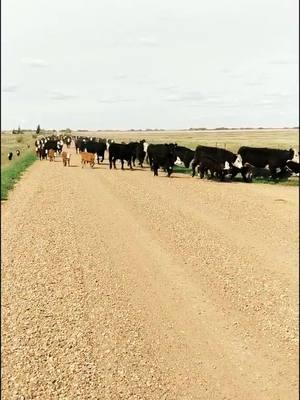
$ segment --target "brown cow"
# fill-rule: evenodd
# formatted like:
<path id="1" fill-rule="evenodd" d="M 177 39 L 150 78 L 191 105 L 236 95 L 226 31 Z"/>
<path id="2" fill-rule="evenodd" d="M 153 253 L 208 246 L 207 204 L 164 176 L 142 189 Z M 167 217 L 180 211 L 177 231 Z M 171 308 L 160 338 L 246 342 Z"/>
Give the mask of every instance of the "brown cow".
<path id="1" fill-rule="evenodd" d="M 66 165 L 70 166 L 70 160 L 71 154 L 68 152 L 64 151 L 63 150 L 62 155 L 63 166 L 68 166 Z"/>
<path id="2" fill-rule="evenodd" d="M 81 159 L 82 169 L 85 164 L 90 164 L 92 168 L 93 167 L 95 163 L 95 157 L 93 153 L 83 152 L 81 152 Z"/>
<path id="3" fill-rule="evenodd" d="M 48 152 L 48 157 L 50 162 L 55 160 L 55 151 L 52 149 L 51 148 Z"/>

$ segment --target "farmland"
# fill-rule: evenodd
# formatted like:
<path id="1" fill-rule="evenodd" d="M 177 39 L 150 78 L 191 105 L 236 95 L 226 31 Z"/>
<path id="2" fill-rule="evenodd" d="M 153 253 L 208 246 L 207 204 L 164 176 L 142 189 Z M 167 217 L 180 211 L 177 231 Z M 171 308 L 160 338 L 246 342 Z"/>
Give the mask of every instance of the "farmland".
<path id="1" fill-rule="evenodd" d="M 216 146 L 226 148 L 231 151 L 236 152 L 240 146 L 266 147 L 288 149 L 291 147 L 299 149 L 299 129 L 287 129 L 269 130 L 265 129 L 263 130 L 231 130 L 175 131 L 125 131 L 121 132 L 113 131 L 91 131 L 79 132 L 73 131 L 72 134 L 85 136 L 106 137 L 127 142 L 139 139 L 144 139 L 151 143 L 162 143 L 175 142 L 179 145 L 182 145 L 193 149 L 198 145 Z"/>

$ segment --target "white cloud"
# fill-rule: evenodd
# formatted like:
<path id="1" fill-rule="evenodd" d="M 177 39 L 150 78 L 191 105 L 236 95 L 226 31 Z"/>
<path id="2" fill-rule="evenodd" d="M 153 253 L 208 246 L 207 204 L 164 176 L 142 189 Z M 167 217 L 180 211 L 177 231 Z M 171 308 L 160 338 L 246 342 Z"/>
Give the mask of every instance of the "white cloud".
<path id="1" fill-rule="evenodd" d="M 71 100 L 76 98 L 77 96 L 70 94 L 65 93 L 58 91 L 54 90 L 49 93 L 49 95 L 50 99 L 55 100 L 60 100 L 58 101 L 65 100 Z"/>
<path id="2" fill-rule="evenodd" d="M 14 84 L 8 84 L 10 85 L 5 85 L 5 86 L 1 88 L 1 91 L 5 93 L 14 93 L 18 90 L 19 86 L 20 85 Z"/>
<path id="3" fill-rule="evenodd" d="M 148 47 L 157 47 L 158 45 L 158 40 L 156 38 L 152 37 L 140 37 L 138 41 L 140 45 Z"/>
<path id="4" fill-rule="evenodd" d="M 114 79 L 119 80 L 125 80 L 128 76 L 127 74 L 120 72 L 121 73 L 117 73 L 114 77 Z"/>
<path id="5" fill-rule="evenodd" d="M 100 99 L 98 99 L 97 103 L 108 104 L 112 104 L 125 103 L 137 101 L 135 99 L 131 98 L 124 98 L 116 96 L 117 97 L 104 97 Z"/>
<path id="6" fill-rule="evenodd" d="M 198 91 L 188 91 L 184 92 L 176 94 L 172 94 L 166 97 L 165 100 L 171 102 L 194 102 L 203 101 L 206 97 L 204 94 Z"/>
<path id="7" fill-rule="evenodd" d="M 276 59 L 269 62 L 269 64 L 274 65 L 290 65 L 297 64 L 297 60 L 295 59 L 290 59 L 286 58 L 288 59 L 282 58 L 284 59 Z"/>
<path id="8" fill-rule="evenodd" d="M 44 68 L 48 66 L 48 64 L 45 60 L 32 58 L 26 58 L 22 59 L 22 61 L 23 63 L 28 65 L 32 67 L 39 68 Z"/>

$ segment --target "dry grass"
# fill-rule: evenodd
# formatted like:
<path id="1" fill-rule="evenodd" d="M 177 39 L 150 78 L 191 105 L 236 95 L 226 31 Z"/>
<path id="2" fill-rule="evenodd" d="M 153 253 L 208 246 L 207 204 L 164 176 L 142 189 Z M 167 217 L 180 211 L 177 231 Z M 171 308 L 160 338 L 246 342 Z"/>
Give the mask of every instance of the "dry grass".
<path id="1" fill-rule="evenodd" d="M 193 149 L 199 144 L 213 146 L 223 147 L 236 152 L 240 146 L 244 145 L 262 147 L 269 147 L 274 148 L 289 149 L 290 147 L 299 149 L 299 129 L 281 129 L 275 130 L 259 129 L 257 130 L 246 130 L 188 131 L 133 131 L 125 131 L 121 132 L 115 131 L 88 131 L 84 132 L 72 131 L 72 135 L 90 136 L 110 138 L 120 141 L 135 141 L 140 139 L 144 139 L 149 142 L 154 143 L 176 142 L 177 144 L 189 147 Z"/>

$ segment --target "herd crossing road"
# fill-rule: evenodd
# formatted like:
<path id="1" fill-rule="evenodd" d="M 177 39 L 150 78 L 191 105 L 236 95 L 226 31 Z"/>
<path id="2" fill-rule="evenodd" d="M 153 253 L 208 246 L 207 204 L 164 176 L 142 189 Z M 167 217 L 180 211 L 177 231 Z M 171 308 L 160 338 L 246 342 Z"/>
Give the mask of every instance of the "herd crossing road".
<path id="1" fill-rule="evenodd" d="M 157 178 L 147 169 L 123 170 L 109 170 L 107 160 L 99 166 L 81 168 L 79 155 L 72 148 L 71 167 L 63 167 L 60 156 L 54 162 L 38 161 L 25 173 L 6 203 L 2 204 L 2 395 L 4 400 L 39 399 L 84 399 L 255 400 L 292 400 L 298 398 L 298 188 L 272 185 L 212 182 L 177 173 L 168 179 L 162 171 Z"/>

